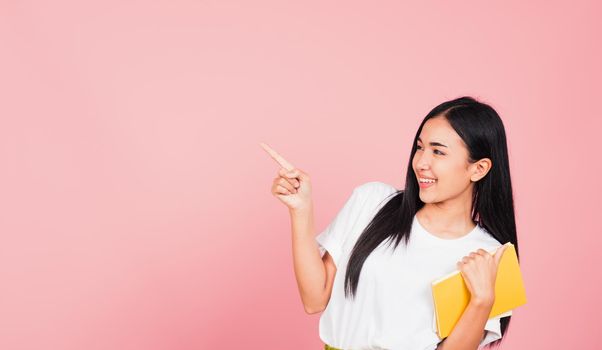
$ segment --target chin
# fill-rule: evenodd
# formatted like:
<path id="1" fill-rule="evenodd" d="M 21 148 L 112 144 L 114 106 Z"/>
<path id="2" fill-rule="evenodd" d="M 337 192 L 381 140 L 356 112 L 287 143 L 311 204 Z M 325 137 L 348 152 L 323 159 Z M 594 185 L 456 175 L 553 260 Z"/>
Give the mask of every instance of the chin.
<path id="1" fill-rule="evenodd" d="M 426 204 L 427 203 L 433 203 L 434 201 L 432 200 L 432 196 L 429 196 L 419 195 L 420 200 Z"/>
<path id="2" fill-rule="evenodd" d="M 420 200 L 426 204 L 432 204 L 441 202 L 439 199 L 438 201 L 436 197 L 434 194 L 430 194 L 426 195 L 427 194 L 420 193 L 419 196 Z"/>

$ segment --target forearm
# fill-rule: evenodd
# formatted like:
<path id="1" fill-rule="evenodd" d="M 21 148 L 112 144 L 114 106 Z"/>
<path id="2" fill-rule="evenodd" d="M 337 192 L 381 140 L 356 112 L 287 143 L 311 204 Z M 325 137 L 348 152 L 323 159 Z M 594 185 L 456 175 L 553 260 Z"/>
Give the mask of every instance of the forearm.
<path id="1" fill-rule="evenodd" d="M 326 272 L 324 264 L 321 258 L 317 243 L 314 236 L 314 229 L 313 204 L 304 209 L 290 210 L 292 235 L 292 243 L 294 270 L 299 291 L 306 312 L 312 312 L 321 307 L 325 290 Z"/>
<path id="2" fill-rule="evenodd" d="M 493 305 L 493 301 L 479 301 L 471 299 L 467 307 L 456 325 L 449 336 L 439 345 L 438 350 L 476 350 L 484 335 L 484 329 Z"/>

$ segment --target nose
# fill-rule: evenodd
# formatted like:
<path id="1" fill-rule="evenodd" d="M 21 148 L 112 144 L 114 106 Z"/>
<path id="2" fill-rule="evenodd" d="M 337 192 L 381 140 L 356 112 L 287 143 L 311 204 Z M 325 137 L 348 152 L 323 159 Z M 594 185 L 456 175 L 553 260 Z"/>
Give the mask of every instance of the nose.
<path id="1" fill-rule="evenodd" d="M 429 152 L 423 152 L 417 151 L 415 154 L 416 159 L 417 157 L 416 163 L 416 167 L 421 170 L 427 169 L 430 167 L 431 157 Z"/>

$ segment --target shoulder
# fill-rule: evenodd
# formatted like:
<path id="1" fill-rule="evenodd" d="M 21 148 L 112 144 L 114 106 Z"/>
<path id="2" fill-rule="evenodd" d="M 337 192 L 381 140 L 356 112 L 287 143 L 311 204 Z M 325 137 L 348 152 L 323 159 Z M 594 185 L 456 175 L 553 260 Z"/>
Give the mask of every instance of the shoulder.
<path id="1" fill-rule="evenodd" d="M 480 244 L 487 249 L 495 249 L 502 245 L 497 239 L 492 236 L 486 228 L 478 224 L 479 228 L 479 234 L 476 239 L 478 239 Z"/>
<path id="2" fill-rule="evenodd" d="M 353 191 L 358 195 L 366 199 L 382 200 L 399 191 L 398 189 L 391 185 L 380 181 L 371 181 L 359 185 L 355 187 Z"/>

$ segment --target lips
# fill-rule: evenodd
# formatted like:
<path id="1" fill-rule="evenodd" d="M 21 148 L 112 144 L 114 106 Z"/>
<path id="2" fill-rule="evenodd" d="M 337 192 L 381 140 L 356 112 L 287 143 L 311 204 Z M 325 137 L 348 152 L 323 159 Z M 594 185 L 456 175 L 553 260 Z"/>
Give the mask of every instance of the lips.
<path id="1" fill-rule="evenodd" d="M 436 183 L 437 179 L 424 177 L 418 177 L 417 179 L 420 183 L 422 179 L 423 180 L 426 180 L 435 181 Z"/>
<path id="2" fill-rule="evenodd" d="M 435 185 L 436 184 L 436 180 L 435 182 L 420 182 L 419 180 L 418 184 L 419 182 L 419 187 L 422 188 L 427 188 Z"/>

